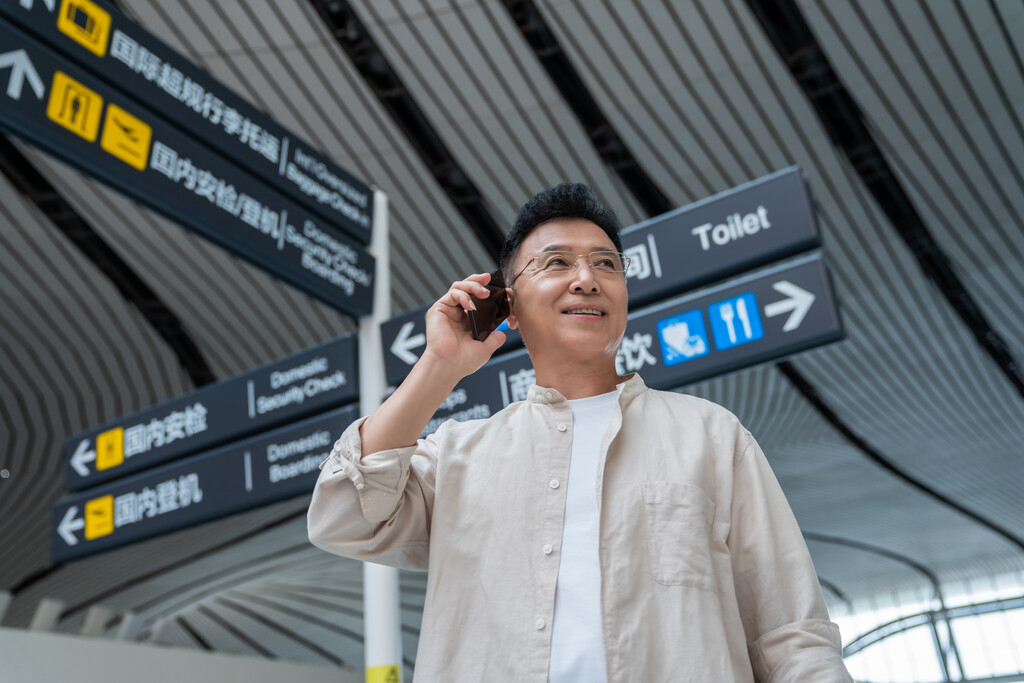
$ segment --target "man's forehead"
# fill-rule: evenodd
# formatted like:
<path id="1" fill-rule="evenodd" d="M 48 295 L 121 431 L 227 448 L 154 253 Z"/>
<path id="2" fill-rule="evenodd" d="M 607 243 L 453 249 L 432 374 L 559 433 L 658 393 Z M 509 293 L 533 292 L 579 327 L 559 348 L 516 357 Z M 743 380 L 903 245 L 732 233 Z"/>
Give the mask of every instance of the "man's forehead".
<path id="1" fill-rule="evenodd" d="M 614 249 L 614 244 L 605 231 L 592 222 L 584 219 L 567 218 L 548 221 L 539 225 L 524 239 L 522 246 L 533 252 L 540 251 L 573 251 L 581 249 L 585 252 L 603 249 Z"/>

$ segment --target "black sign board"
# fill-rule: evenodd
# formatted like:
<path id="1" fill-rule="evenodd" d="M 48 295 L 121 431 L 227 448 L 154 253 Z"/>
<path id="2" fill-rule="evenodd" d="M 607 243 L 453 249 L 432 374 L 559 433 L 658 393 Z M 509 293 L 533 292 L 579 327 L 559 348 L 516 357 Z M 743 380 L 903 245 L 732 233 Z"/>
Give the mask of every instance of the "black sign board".
<path id="1" fill-rule="evenodd" d="M 372 190 L 202 70 L 104 0 L 26 0 L 0 3 L 0 13 L 50 46 L 66 54 L 76 64 L 116 88 L 131 101 L 145 104 L 152 110 L 160 112 L 195 139 L 249 171 L 331 225 L 339 228 L 363 244 L 369 243 L 373 212 Z"/>
<path id="2" fill-rule="evenodd" d="M 632 226 L 622 232 L 623 250 L 631 259 L 627 277 L 631 307 L 642 305 L 741 273 L 820 246 L 821 239 L 804 175 L 798 167 L 791 167 Z"/>
<path id="3" fill-rule="evenodd" d="M 65 442 L 65 489 L 76 491 L 255 433 L 261 432 L 279 424 L 354 401 L 358 395 L 357 347 L 355 336 L 346 336 L 308 349 L 105 424 L 71 436 Z"/>
<path id="4" fill-rule="evenodd" d="M 363 248 L 298 205 L 224 159 L 156 115 L 140 107 L 0 19 L 0 64 L 11 65 L 5 94 L 0 94 L 0 128 L 30 141 L 266 271 L 350 315 L 363 315 L 371 309 L 374 260 Z"/>
<path id="5" fill-rule="evenodd" d="M 616 361 L 619 375 L 639 371 L 649 387 L 671 389 L 769 361 L 775 361 L 809 349 L 843 339 L 844 335 L 825 263 L 820 255 L 812 254 L 632 313 Z M 433 431 L 446 419 L 462 420 L 488 417 L 512 402 L 525 399 L 536 378 L 526 349 L 493 359 L 475 373 L 462 380 L 427 426 L 426 434 Z"/>
<path id="6" fill-rule="evenodd" d="M 125 479 L 119 480 L 61 500 L 53 506 L 51 552 L 53 562 L 63 562 L 215 519 L 240 511 L 311 492 L 319 473 L 318 466 L 329 454 L 334 440 L 358 415 L 357 407 L 352 406 L 325 413 L 301 422 Z"/>
<path id="7" fill-rule="evenodd" d="M 820 246 L 821 240 L 805 178 L 799 168 L 791 167 L 625 229 L 622 234 L 623 250 L 632 259 L 627 275 L 631 310 L 654 302 Z M 425 306 L 393 318 L 381 327 L 387 381 L 395 386 L 404 379 L 425 345 Z M 495 355 L 501 355 L 522 347 L 519 333 L 505 330 L 509 338 Z"/>

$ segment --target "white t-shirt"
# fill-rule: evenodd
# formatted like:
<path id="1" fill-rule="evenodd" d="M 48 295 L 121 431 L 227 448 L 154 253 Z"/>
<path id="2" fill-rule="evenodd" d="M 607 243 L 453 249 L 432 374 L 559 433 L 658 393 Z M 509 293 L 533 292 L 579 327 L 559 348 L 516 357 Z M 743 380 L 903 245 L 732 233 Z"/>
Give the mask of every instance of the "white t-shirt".
<path id="1" fill-rule="evenodd" d="M 573 416 L 573 436 L 560 558 L 556 587 L 549 672 L 549 683 L 606 683 L 606 668 L 602 633 L 601 582 L 599 547 L 598 472 L 601 442 L 617 410 L 618 391 L 569 401 Z"/>

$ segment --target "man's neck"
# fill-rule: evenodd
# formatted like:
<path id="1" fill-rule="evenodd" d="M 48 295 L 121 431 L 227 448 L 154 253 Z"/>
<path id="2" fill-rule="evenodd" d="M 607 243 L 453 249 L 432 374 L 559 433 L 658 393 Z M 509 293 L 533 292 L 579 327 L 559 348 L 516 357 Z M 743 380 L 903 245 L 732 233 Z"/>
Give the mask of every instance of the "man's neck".
<path id="1" fill-rule="evenodd" d="M 614 363 L 601 365 L 597 367 L 578 364 L 564 364 L 551 367 L 539 367 L 535 364 L 537 385 L 555 389 L 565 398 L 571 400 L 590 397 L 614 391 L 617 385 L 625 379 L 616 374 Z"/>

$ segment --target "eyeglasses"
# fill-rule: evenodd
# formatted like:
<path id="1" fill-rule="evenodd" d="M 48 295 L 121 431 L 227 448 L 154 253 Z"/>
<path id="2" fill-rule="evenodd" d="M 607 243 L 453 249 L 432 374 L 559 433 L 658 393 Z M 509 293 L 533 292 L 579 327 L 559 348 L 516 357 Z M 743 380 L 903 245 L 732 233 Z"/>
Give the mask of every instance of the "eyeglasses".
<path id="1" fill-rule="evenodd" d="M 552 251 L 542 252 L 530 259 L 524 267 L 512 280 L 513 285 L 525 271 L 533 265 L 532 274 L 565 274 L 573 272 L 577 269 L 581 258 L 585 259 L 592 272 L 598 275 L 623 273 L 628 270 L 630 259 L 624 253 L 607 250 L 592 251 L 588 254 L 577 254 L 566 251 Z"/>

